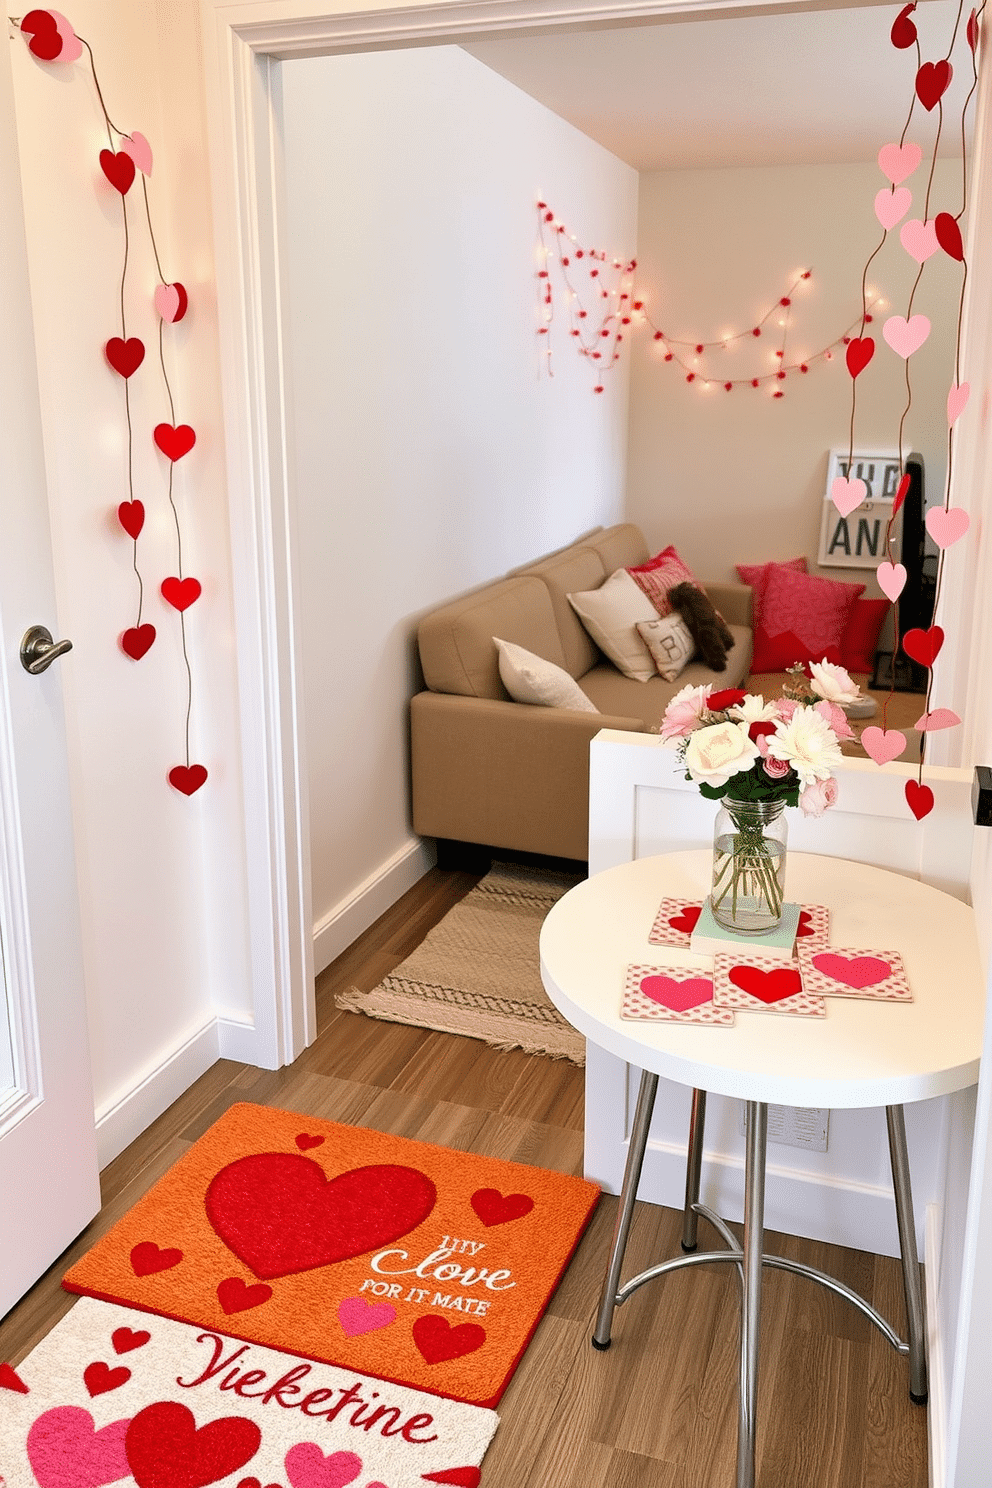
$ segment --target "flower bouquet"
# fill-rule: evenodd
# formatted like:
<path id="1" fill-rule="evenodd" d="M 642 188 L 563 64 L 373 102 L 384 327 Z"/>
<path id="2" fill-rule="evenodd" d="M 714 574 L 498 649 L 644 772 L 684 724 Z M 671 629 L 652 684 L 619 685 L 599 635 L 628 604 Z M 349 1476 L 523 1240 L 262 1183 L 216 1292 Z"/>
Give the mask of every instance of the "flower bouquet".
<path id="1" fill-rule="evenodd" d="M 841 740 L 854 737 L 842 705 L 860 698 L 860 690 L 845 670 L 824 660 L 805 669 L 801 664 L 789 669 L 789 680 L 780 699 L 769 701 L 740 689 L 713 690 L 712 686 L 683 687 L 670 702 L 659 730 L 662 742 L 677 750 L 686 767 L 686 778 L 696 783 L 703 797 L 721 802 L 715 833 L 711 910 L 718 922 L 738 932 L 760 933 L 771 929 L 781 921 L 784 896 L 785 836 L 784 807 L 797 805 L 806 816 L 819 817 L 837 800 L 837 784 L 832 772 L 841 759 Z"/>

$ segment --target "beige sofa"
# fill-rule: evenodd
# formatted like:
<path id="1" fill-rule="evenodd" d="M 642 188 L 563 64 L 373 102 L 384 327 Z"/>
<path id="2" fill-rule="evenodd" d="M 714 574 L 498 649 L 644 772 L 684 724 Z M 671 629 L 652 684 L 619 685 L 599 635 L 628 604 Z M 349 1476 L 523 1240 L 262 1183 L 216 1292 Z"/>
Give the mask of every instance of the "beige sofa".
<path id="1" fill-rule="evenodd" d="M 420 621 L 418 643 L 426 689 L 411 699 L 413 828 L 423 836 L 579 860 L 587 858 L 589 742 L 601 728 L 642 731 L 660 723 L 670 697 L 686 684 L 738 685 L 748 674 L 752 654 L 751 589 L 736 583 L 705 583 L 706 591 L 729 625 L 736 643 L 719 675 L 693 660 L 673 684 L 655 676 L 645 683 L 622 675 L 594 644 L 571 607 L 566 594 L 598 588 L 617 568 L 640 564 L 651 556 L 640 530 L 625 523 L 584 536 L 569 547 L 437 609 Z M 501 680 L 494 636 L 517 644 L 567 670 L 600 712 L 595 714 L 512 702 Z"/>

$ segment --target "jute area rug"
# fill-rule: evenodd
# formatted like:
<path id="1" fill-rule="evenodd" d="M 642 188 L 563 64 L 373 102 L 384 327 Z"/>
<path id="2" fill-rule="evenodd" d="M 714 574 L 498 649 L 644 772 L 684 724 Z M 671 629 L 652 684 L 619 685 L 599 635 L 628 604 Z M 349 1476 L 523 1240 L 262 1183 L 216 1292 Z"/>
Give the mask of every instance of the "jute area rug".
<path id="1" fill-rule="evenodd" d="M 481 1039 L 491 1046 L 568 1059 L 580 1066 L 585 1063 L 585 1041 L 559 1014 L 545 994 L 540 978 L 539 939 L 541 926 L 552 905 L 580 879 L 576 876 L 499 863 L 429 933 L 418 949 L 370 992 L 352 989 L 336 997 L 337 1007 L 384 1020 Z"/>

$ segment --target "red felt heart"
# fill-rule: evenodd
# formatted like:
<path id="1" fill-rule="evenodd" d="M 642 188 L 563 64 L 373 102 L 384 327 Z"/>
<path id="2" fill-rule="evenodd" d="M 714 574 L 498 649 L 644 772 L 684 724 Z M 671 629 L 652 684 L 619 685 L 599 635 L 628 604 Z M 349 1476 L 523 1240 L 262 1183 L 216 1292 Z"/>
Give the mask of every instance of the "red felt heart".
<path id="1" fill-rule="evenodd" d="M 136 540 L 143 528 L 145 517 L 145 510 L 143 504 L 139 499 L 120 503 L 117 514 L 119 521 L 124 530 L 132 539 Z"/>
<path id="2" fill-rule="evenodd" d="M 180 612 L 184 611 L 192 605 L 198 598 L 202 591 L 199 581 L 191 577 L 183 579 L 171 576 L 164 579 L 160 587 L 161 592 L 166 601 Z"/>
<path id="3" fill-rule="evenodd" d="M 931 789 L 915 780 L 910 779 L 905 786 L 905 794 L 907 802 L 916 819 L 920 820 L 932 811 L 934 804 L 934 796 Z"/>
<path id="4" fill-rule="evenodd" d="M 295 1141 L 298 1148 L 302 1151 L 311 1149 L 323 1144 L 325 1140 L 323 1136 L 301 1133 L 296 1136 Z"/>
<path id="5" fill-rule="evenodd" d="M 874 354 L 875 344 L 872 337 L 852 338 L 847 347 L 846 354 L 846 361 L 849 372 L 852 378 L 856 378 L 870 362 Z"/>
<path id="6" fill-rule="evenodd" d="M 127 193 L 135 177 L 135 164 L 131 156 L 123 152 L 116 153 L 108 149 L 100 151 L 99 161 L 106 179 L 123 195 Z"/>
<path id="7" fill-rule="evenodd" d="M 137 337 L 132 337 L 125 340 L 119 337 L 113 337 L 105 345 L 105 355 L 110 366 L 124 378 L 128 378 L 140 367 L 145 355 L 144 343 Z"/>
<path id="8" fill-rule="evenodd" d="M 917 95 L 926 110 L 930 111 L 937 105 L 950 83 L 953 70 L 948 59 L 942 59 L 936 63 L 923 63 L 917 73 L 915 86 Z"/>
<path id="9" fill-rule="evenodd" d="M 976 53 L 980 29 L 976 10 L 972 9 L 967 23 L 966 34 L 968 44 L 973 53 Z"/>
<path id="10" fill-rule="evenodd" d="M 315 1161 L 297 1154 L 265 1153 L 238 1159 L 225 1167 L 212 1178 L 205 1197 L 206 1216 L 221 1239 L 258 1277 L 270 1279 L 313 1269 L 374 1250 L 403 1236 L 420 1224 L 433 1210 L 437 1197 L 435 1185 L 428 1176 L 408 1166 L 384 1164 L 352 1169 L 329 1179 Z"/>
<path id="11" fill-rule="evenodd" d="M 20 21 L 21 32 L 32 36 L 29 46 L 29 51 L 41 60 L 54 60 L 60 55 L 63 47 L 63 41 L 54 18 L 49 12 L 42 10 L 32 10 Z"/>
<path id="12" fill-rule="evenodd" d="M 452 1485 L 452 1488 L 477 1488 L 481 1481 L 481 1470 L 475 1466 L 450 1469 L 422 1475 L 422 1478 L 426 1481 L 447 1485 Z"/>
<path id="13" fill-rule="evenodd" d="M 272 1288 L 262 1283 L 249 1285 L 239 1278 L 232 1277 L 222 1281 L 216 1288 L 218 1298 L 226 1314 L 249 1310 L 265 1303 L 272 1295 Z"/>
<path id="14" fill-rule="evenodd" d="M 174 1268 L 183 1260 L 183 1251 L 176 1248 L 160 1249 L 154 1242 L 146 1241 L 136 1245 L 130 1252 L 130 1263 L 136 1275 L 143 1276 Z"/>
<path id="15" fill-rule="evenodd" d="M 678 915 L 669 919 L 669 924 L 673 929 L 690 935 L 697 923 L 701 913 L 701 906 L 687 906 L 680 911 Z"/>
<path id="16" fill-rule="evenodd" d="M 831 953 L 824 953 L 813 957 L 812 965 L 834 980 L 852 988 L 859 989 L 876 985 L 888 978 L 892 972 L 891 964 L 879 958 L 866 956 L 851 958 Z"/>
<path id="17" fill-rule="evenodd" d="M 196 438 L 195 432 L 189 425 L 183 424 L 176 426 L 161 422 L 154 428 L 154 440 L 159 449 L 173 462 L 177 461 L 193 448 Z"/>
<path id="18" fill-rule="evenodd" d="M 198 1430 L 192 1411 L 178 1402 L 160 1401 L 147 1406 L 132 1419 L 125 1437 L 125 1448 L 131 1472 L 140 1488 L 202 1488 L 240 1469 L 256 1454 L 261 1441 L 261 1429 L 252 1421 L 243 1417 L 226 1417 L 211 1421 Z"/>
<path id="19" fill-rule="evenodd" d="M 957 219 L 951 214 L 947 212 L 940 212 L 933 221 L 938 242 L 943 250 L 953 259 L 959 262 L 963 261 L 964 251 L 962 236 Z"/>
<path id="20" fill-rule="evenodd" d="M 940 651 L 944 638 L 944 633 L 940 626 L 933 625 L 927 630 L 915 628 L 907 631 L 902 640 L 902 647 L 907 656 L 924 666 L 930 668 Z"/>
<path id="21" fill-rule="evenodd" d="M 127 1327 L 120 1327 L 112 1333 L 112 1342 L 115 1352 L 119 1355 L 142 1347 L 150 1341 L 151 1334 L 146 1330 L 134 1331 Z"/>
<path id="22" fill-rule="evenodd" d="M 812 923 L 812 915 L 807 911 L 800 911 L 799 919 L 797 929 L 797 937 L 803 937 L 811 935 L 815 933 Z"/>
<path id="23" fill-rule="evenodd" d="M 688 978 L 683 980 L 661 975 L 644 977 L 640 983 L 640 991 L 650 999 L 675 1012 L 684 1012 L 708 1002 L 712 1001 L 713 993 L 712 981 L 708 978 Z"/>
<path id="24" fill-rule="evenodd" d="M 893 516 L 896 514 L 905 500 L 911 485 L 911 476 L 907 473 L 902 476 L 896 491 L 893 503 Z"/>
<path id="25" fill-rule="evenodd" d="M 120 1388 L 131 1376 L 131 1371 L 123 1365 L 112 1369 L 107 1364 L 97 1361 L 84 1368 L 83 1379 L 89 1394 L 93 1397 Z"/>
<path id="26" fill-rule="evenodd" d="M 486 1330 L 479 1325 L 467 1323 L 452 1327 L 447 1319 L 439 1315 L 429 1314 L 418 1318 L 413 1325 L 412 1334 L 417 1347 L 427 1363 L 432 1364 L 446 1361 L 466 1355 L 481 1348 L 486 1341 Z"/>
<path id="27" fill-rule="evenodd" d="M 0 1364 L 0 1388 L 9 1390 L 13 1392 L 25 1394 L 30 1393 L 29 1387 L 19 1377 L 11 1365 L 5 1362 Z"/>
<path id="28" fill-rule="evenodd" d="M 169 771 L 168 778 L 173 787 L 186 796 L 190 796 L 203 786 L 208 777 L 207 769 L 198 763 L 190 766 L 181 765 L 174 767 Z"/>
<path id="29" fill-rule="evenodd" d="M 471 1205 L 478 1218 L 488 1227 L 504 1224 L 520 1218 L 529 1213 L 535 1207 L 533 1198 L 523 1193 L 501 1194 L 497 1189 L 485 1188 L 476 1191 L 471 1197 Z"/>
<path id="30" fill-rule="evenodd" d="M 125 654 L 134 660 L 139 660 L 148 652 L 156 637 L 156 628 L 152 625 L 147 623 L 142 625 L 125 629 L 120 638 L 120 645 Z"/>
<path id="31" fill-rule="evenodd" d="M 899 49 L 906 49 L 912 46 L 917 38 L 917 29 L 914 23 L 909 18 L 916 5 L 916 0 L 912 0 L 912 3 L 908 4 L 900 11 L 891 28 L 890 36 L 893 46 Z"/>
<path id="32" fill-rule="evenodd" d="M 774 1004 L 799 993 L 803 989 L 799 972 L 789 966 L 768 970 L 746 965 L 733 966 L 729 973 L 729 979 L 734 985 L 767 1005 Z"/>

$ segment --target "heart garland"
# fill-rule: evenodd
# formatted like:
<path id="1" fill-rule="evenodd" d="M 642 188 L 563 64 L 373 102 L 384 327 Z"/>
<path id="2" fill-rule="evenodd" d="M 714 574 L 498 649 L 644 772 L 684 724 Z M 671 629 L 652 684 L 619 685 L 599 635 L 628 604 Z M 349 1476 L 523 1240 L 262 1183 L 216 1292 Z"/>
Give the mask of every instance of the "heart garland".
<path id="1" fill-rule="evenodd" d="M 133 435 L 129 383 L 146 361 L 145 341 L 128 333 L 125 300 L 129 255 L 128 193 L 140 175 L 148 230 L 155 261 L 159 266 L 159 254 L 152 223 L 147 184 L 153 169 L 153 149 L 145 136 L 136 130 L 126 135 L 112 123 L 103 101 L 92 50 L 74 31 L 67 19 L 54 10 L 36 9 L 27 13 L 18 25 L 32 55 L 41 61 L 67 63 L 79 59 L 86 45 L 94 87 L 107 129 L 109 147 L 99 151 L 99 165 L 105 181 L 120 198 L 124 239 L 120 302 L 120 331 L 105 342 L 103 350 L 107 365 L 122 380 L 127 438 L 127 473 L 128 499 L 117 505 L 117 522 L 132 544 L 132 564 L 138 588 L 137 613 L 133 624 L 123 630 L 117 639 L 122 653 L 132 661 L 140 661 L 148 654 L 157 637 L 156 626 L 143 620 L 144 584 L 138 560 L 138 543 L 147 518 L 144 503 L 135 496 L 132 457 Z M 188 310 L 188 294 L 180 282 L 169 283 L 163 278 L 154 290 L 153 303 L 159 319 L 159 364 L 170 413 L 170 422 L 159 422 L 153 432 L 154 445 L 167 460 L 167 494 L 175 525 L 178 576 L 166 578 L 161 587 L 163 597 L 178 617 L 187 676 L 185 720 L 185 763 L 168 771 L 168 781 L 179 794 L 189 797 L 202 787 L 208 777 L 205 766 L 190 763 L 190 726 L 193 698 L 193 679 L 188 650 L 185 613 L 202 592 L 199 581 L 183 574 L 182 532 L 174 495 L 174 466 L 193 449 L 197 438 L 190 425 L 176 422 L 174 402 L 164 355 L 164 327 L 182 321 Z"/>
<path id="2" fill-rule="evenodd" d="M 878 154 L 878 166 L 890 184 L 875 195 L 874 208 L 883 236 L 868 260 L 862 276 L 862 316 L 859 334 L 847 340 L 846 362 L 851 379 L 850 455 L 847 469 L 853 465 L 857 380 L 872 359 L 875 341 L 863 334 L 870 318 L 866 287 L 868 268 L 900 221 L 899 240 L 904 251 L 919 265 L 905 314 L 888 317 L 881 330 L 884 341 L 905 364 L 906 401 L 899 427 L 899 461 L 903 467 L 903 426 L 912 402 L 911 359 L 928 339 L 932 325 L 926 316 L 912 313 L 916 293 L 927 264 L 939 251 L 962 266 L 963 283 L 968 271 L 960 223 L 967 209 L 967 185 L 963 186 L 960 210 L 930 213 L 931 196 L 943 122 L 943 101 L 955 73 L 950 54 L 959 39 L 957 21 L 947 54 L 934 61 L 922 61 L 914 0 L 901 9 L 890 29 L 891 44 L 899 51 L 915 50 L 916 62 L 909 112 L 899 140 L 882 146 Z M 960 717 L 950 708 L 931 708 L 934 665 L 946 637 L 937 624 L 908 630 L 901 638 L 902 652 L 929 672 L 924 713 L 915 727 L 922 733 L 918 775 L 904 786 L 907 804 L 915 819 L 922 820 L 934 807 L 933 791 L 921 781 L 928 734 L 960 724 Z M 926 513 L 926 529 L 939 551 L 935 604 L 939 599 L 946 550 L 964 538 L 971 523 L 967 511 L 950 506 L 954 429 L 969 400 L 970 385 L 960 377 L 963 293 L 958 302 L 954 378 L 947 396 L 948 455 L 944 502 Z M 929 113 L 939 106 L 938 123 L 924 198 L 924 216 L 903 221 L 912 204 L 912 193 L 901 184 L 916 172 L 923 158 L 921 147 L 905 140 L 917 102 Z M 893 524 L 909 487 L 910 476 L 903 473 L 885 535 L 885 556 L 875 571 L 879 587 L 893 605 L 895 634 L 899 637 L 899 599 L 908 578 L 905 566 L 894 559 Z M 881 727 L 866 728 L 861 740 L 869 757 L 882 766 L 899 756 L 907 744 L 903 734 L 886 726 L 888 698 L 883 706 Z M 961 138 L 966 140 L 966 114 L 977 87 L 978 12 L 973 8 L 963 35 L 971 70 L 971 85 L 961 109 Z M 855 508 L 853 482 L 837 479 L 830 495 L 844 516 Z M 895 690 L 895 660 L 893 656 L 890 695 Z M 967 184 L 966 162 L 961 179 Z"/>

